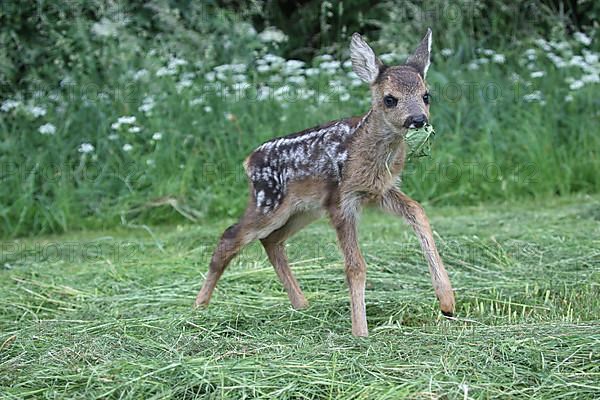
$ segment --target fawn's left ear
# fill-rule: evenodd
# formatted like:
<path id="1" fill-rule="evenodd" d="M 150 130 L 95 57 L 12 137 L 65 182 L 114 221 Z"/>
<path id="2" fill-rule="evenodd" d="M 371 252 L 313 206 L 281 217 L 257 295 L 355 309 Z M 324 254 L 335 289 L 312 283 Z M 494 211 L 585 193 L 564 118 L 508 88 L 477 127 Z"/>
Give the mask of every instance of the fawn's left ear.
<path id="1" fill-rule="evenodd" d="M 430 65 L 430 59 L 432 39 L 432 32 L 430 28 L 428 28 L 427 32 L 419 45 L 415 51 L 412 55 L 407 58 L 406 64 L 416 68 L 419 73 L 424 80 Z"/>

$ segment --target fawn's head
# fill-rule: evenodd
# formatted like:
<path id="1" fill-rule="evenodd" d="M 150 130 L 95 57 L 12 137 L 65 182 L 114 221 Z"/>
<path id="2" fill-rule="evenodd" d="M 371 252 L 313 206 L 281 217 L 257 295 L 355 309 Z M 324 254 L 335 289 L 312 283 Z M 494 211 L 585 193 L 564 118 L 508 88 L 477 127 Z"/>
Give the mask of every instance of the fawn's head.
<path id="1" fill-rule="evenodd" d="M 371 48 L 357 32 L 353 34 L 350 46 L 351 58 L 354 72 L 365 82 L 370 84 L 372 96 L 372 109 L 382 115 L 386 123 L 396 130 L 401 130 L 416 127 L 421 127 L 428 122 L 429 114 L 429 96 L 425 82 L 426 74 L 430 64 L 431 40 L 431 30 L 430 28 L 413 54 L 409 56 L 405 64 L 394 66 L 385 66 L 377 57 Z"/>

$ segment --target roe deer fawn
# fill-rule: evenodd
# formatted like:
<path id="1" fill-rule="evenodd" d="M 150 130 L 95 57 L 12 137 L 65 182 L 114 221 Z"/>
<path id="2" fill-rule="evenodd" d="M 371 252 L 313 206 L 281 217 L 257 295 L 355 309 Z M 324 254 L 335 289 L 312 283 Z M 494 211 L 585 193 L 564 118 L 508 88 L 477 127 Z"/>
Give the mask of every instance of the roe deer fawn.
<path id="1" fill-rule="evenodd" d="M 336 231 L 339 244 L 345 260 L 345 271 L 350 294 L 352 333 L 357 336 L 368 336 L 365 302 L 366 265 L 358 245 L 357 222 L 361 206 L 374 203 L 388 212 L 405 218 L 415 231 L 428 264 L 434 288 L 443 314 L 451 317 L 454 310 L 454 296 L 448 276 L 436 248 L 428 220 L 421 206 L 402 192 L 395 185 L 403 168 L 405 157 L 404 136 L 408 129 L 422 127 L 429 119 L 429 94 L 424 80 L 430 64 L 431 29 L 427 33 L 417 48 L 404 65 L 385 66 L 358 33 L 353 34 L 350 46 L 352 66 L 359 78 L 371 86 L 372 108 L 363 116 L 334 121 L 304 131 L 268 141 L 259 147 L 245 160 L 244 165 L 250 186 L 249 204 L 241 220 L 225 230 L 213 254 L 205 282 L 196 299 L 195 306 L 208 305 L 212 293 L 226 266 L 241 249 L 255 239 L 260 240 L 294 308 L 300 309 L 309 305 L 288 265 L 284 243 L 289 237 L 323 214 L 327 214 Z"/>

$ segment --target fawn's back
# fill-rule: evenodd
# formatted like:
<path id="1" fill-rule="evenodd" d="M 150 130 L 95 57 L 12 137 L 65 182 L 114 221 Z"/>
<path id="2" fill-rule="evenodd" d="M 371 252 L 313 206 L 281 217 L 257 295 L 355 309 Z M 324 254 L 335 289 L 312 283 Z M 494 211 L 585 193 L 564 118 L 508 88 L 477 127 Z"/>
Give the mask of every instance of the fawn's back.
<path id="1" fill-rule="evenodd" d="M 367 116 L 350 118 L 334 121 L 296 133 L 270 140 L 260 146 L 246 159 L 244 166 L 251 185 L 252 194 L 256 200 L 256 207 L 264 214 L 273 211 L 284 201 L 290 185 L 307 181 L 318 181 L 325 185 L 338 185 L 342 179 L 345 163 L 348 157 L 349 147 L 354 134 L 364 121 Z"/>

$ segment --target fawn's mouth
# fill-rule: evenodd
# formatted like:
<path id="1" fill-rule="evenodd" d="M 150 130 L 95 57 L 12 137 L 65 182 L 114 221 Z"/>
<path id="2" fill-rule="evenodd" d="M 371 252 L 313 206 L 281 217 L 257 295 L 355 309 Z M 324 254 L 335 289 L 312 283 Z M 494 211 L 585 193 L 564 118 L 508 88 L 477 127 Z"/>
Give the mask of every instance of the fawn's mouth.
<path id="1" fill-rule="evenodd" d="M 431 147 L 431 142 L 435 134 L 433 127 L 429 124 L 425 124 L 423 127 L 419 128 L 408 129 L 405 134 L 404 138 L 408 148 L 407 159 L 422 157 L 430 155 Z"/>

